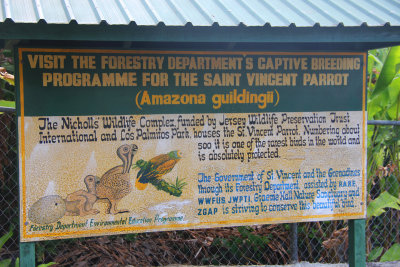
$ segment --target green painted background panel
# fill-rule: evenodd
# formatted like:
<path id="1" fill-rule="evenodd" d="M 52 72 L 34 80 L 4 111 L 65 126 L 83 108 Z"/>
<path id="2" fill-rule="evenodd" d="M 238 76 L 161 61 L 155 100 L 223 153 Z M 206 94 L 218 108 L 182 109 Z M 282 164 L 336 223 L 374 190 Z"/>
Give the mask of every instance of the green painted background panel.
<path id="1" fill-rule="evenodd" d="M 168 72 L 168 86 L 153 87 L 149 86 L 105 87 L 78 87 L 42 86 L 42 78 L 43 72 L 72 72 L 103 73 L 101 69 L 91 70 L 73 70 L 71 61 L 65 60 L 65 69 L 59 70 L 33 69 L 29 67 L 28 54 L 35 54 L 68 55 L 94 55 L 99 65 L 101 55 L 113 55 L 111 50 L 106 53 L 84 53 L 76 51 L 69 52 L 35 53 L 26 51 L 22 53 L 24 95 L 25 101 L 24 110 L 26 116 L 73 115 L 129 114 L 198 113 L 212 112 L 221 113 L 246 112 L 278 112 L 352 110 L 362 110 L 361 101 L 363 86 L 363 54 L 341 55 L 328 54 L 322 55 L 296 55 L 292 53 L 279 56 L 289 58 L 304 57 L 311 61 L 311 57 L 321 58 L 326 57 L 335 58 L 340 57 L 359 58 L 361 65 L 359 69 L 346 71 L 326 70 L 315 71 L 295 70 L 278 71 L 270 70 L 253 70 L 253 72 L 275 73 L 296 72 L 298 76 L 296 86 L 249 86 L 244 76 L 251 71 L 241 70 L 213 71 L 217 73 L 242 73 L 240 84 L 231 86 L 203 86 L 199 80 L 199 86 L 175 86 L 172 74 L 173 70 L 167 70 L 163 64 L 163 72 Z M 268 104 L 267 108 L 261 109 L 254 105 L 239 104 L 225 105 L 218 109 L 212 109 L 212 94 L 226 94 L 236 89 L 239 93 L 245 90 L 256 93 L 272 92 L 279 91 L 280 103 L 276 106 Z M 135 104 L 136 93 L 147 90 L 149 94 L 206 94 L 206 105 L 165 105 L 147 106 L 140 110 Z M 302 76 L 305 72 L 316 73 L 349 73 L 348 86 L 302 86 Z M 140 55 L 147 56 L 165 56 L 164 64 L 168 56 L 197 56 L 190 52 L 182 53 L 170 51 L 165 51 L 161 55 L 150 52 Z M 243 57 L 242 54 L 248 53 L 229 52 L 213 55 L 203 50 L 198 56 L 213 56 L 217 57 L 226 56 Z M 246 57 L 253 57 L 255 62 L 261 57 L 276 57 L 274 55 L 246 55 Z M 128 51 L 117 55 L 135 56 L 135 51 Z M 198 72 L 200 79 L 205 72 L 214 72 L 210 70 L 193 71 Z M 130 70 L 107 70 L 103 72 L 122 72 Z M 131 70 L 141 76 L 143 70 Z M 174 72 L 191 72 L 191 71 L 177 70 Z"/>

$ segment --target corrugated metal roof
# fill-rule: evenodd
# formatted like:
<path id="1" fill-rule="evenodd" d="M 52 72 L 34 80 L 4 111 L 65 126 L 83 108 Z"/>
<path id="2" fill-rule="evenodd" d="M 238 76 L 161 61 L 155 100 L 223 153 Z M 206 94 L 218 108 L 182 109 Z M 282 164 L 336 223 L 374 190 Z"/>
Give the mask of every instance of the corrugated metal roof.
<path id="1" fill-rule="evenodd" d="M 273 27 L 285 27 L 289 26 L 304 27 L 311 27 L 317 25 L 324 27 L 333 27 L 340 26 L 351 27 L 365 24 L 369 26 L 383 26 L 387 24 L 394 26 L 400 26 L 400 0 L 395 0 L 0 0 L 1 5 L 0 14 L 0 23 L 10 20 L 16 23 L 33 23 L 44 22 L 48 24 L 66 24 L 73 23 L 89 25 L 104 23 L 111 25 L 127 25 L 133 23 L 140 26 L 155 26 L 162 24 L 169 26 L 185 26 L 189 24 L 196 26 L 210 26 L 216 24 L 220 26 L 238 26 L 242 24 L 246 26 L 260 26 L 269 25 Z"/>

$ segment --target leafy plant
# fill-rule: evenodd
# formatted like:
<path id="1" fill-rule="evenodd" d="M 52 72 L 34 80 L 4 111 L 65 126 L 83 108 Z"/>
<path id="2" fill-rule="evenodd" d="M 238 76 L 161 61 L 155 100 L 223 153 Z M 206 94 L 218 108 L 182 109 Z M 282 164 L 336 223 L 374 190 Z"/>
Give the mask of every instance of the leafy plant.
<path id="1" fill-rule="evenodd" d="M 368 188 L 369 194 L 367 213 L 368 218 L 367 222 L 368 228 L 367 236 L 369 253 L 368 258 L 369 261 L 374 261 L 381 257 L 380 261 L 392 260 L 400 257 L 399 243 L 392 243 L 400 238 L 398 231 L 400 224 L 397 217 L 400 216 L 400 201 L 399 197 L 400 189 L 400 181 L 399 164 L 400 152 L 399 148 L 400 132 L 400 126 L 375 126 L 368 126 Z M 368 120 L 385 120 L 398 121 L 400 118 L 400 46 L 369 51 L 368 60 Z"/>
<path id="2" fill-rule="evenodd" d="M 219 247 L 223 252 L 223 258 L 232 259 L 233 262 L 240 264 L 261 264 L 270 263 L 267 254 L 272 237 L 271 234 L 265 235 L 258 235 L 253 233 L 254 229 L 251 227 L 241 226 L 237 228 L 239 235 L 231 236 L 227 238 L 218 238 L 214 241 L 213 245 Z"/>
<path id="3" fill-rule="evenodd" d="M 15 107 L 15 97 L 14 88 L 15 84 L 13 72 L 14 72 L 14 66 L 12 58 L 12 54 L 11 50 L 0 49 L 0 54 L 0 107 Z"/>
<path id="4" fill-rule="evenodd" d="M 400 244 L 396 243 L 382 256 L 380 261 L 382 262 L 393 261 L 399 261 L 400 259 Z"/>
<path id="5" fill-rule="evenodd" d="M 379 197 L 370 202 L 367 208 L 367 216 L 370 217 L 375 216 L 379 216 L 383 213 L 385 212 L 384 208 L 391 208 L 395 209 L 400 210 L 400 199 L 393 196 L 389 193 L 387 192 L 383 192 Z"/>
<path id="6" fill-rule="evenodd" d="M 6 242 L 12 237 L 13 233 L 13 232 L 11 229 L 10 231 L 1 237 L 0 238 L 0 250 Z M 5 259 L 0 261 L 0 267 L 7 267 L 11 266 L 12 260 L 10 257 L 9 259 Z M 41 264 L 37 266 L 39 267 L 47 267 L 56 264 L 55 262 L 49 262 L 51 263 Z M 14 265 L 15 267 L 19 267 L 20 266 L 19 262 L 20 262 L 18 257 L 15 261 Z"/>
<path id="7" fill-rule="evenodd" d="M 378 258 L 379 258 L 383 251 L 383 247 L 378 247 L 374 248 L 369 254 L 368 257 L 368 261 L 370 262 L 376 260 Z"/>
<path id="8" fill-rule="evenodd" d="M 54 262 L 51 262 L 49 263 L 41 264 L 36 267 L 46 267 L 51 266 L 58 263 Z"/>
<path id="9" fill-rule="evenodd" d="M 187 183 L 183 181 L 186 179 L 179 180 L 179 179 L 177 176 L 176 179 L 175 184 L 171 185 L 171 186 L 177 190 L 183 191 L 182 190 L 187 184 Z"/>
<path id="10" fill-rule="evenodd" d="M 0 238 L 0 250 L 8 240 L 12 237 L 13 233 L 11 230 L 10 231 L 1 237 Z M 11 265 L 12 259 L 5 259 L 0 261 L 0 267 L 7 267 Z"/>

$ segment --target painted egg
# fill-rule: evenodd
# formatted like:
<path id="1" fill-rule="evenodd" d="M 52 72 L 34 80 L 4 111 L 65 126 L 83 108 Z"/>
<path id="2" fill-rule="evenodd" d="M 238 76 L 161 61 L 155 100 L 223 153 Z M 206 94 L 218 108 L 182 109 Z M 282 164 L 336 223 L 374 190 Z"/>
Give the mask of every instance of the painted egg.
<path id="1" fill-rule="evenodd" d="M 64 216 L 66 209 L 66 205 L 64 200 L 60 196 L 56 195 L 46 196 L 41 198 L 32 205 L 29 210 L 28 215 L 29 219 L 33 222 L 39 224 L 47 224 L 55 222 Z"/>

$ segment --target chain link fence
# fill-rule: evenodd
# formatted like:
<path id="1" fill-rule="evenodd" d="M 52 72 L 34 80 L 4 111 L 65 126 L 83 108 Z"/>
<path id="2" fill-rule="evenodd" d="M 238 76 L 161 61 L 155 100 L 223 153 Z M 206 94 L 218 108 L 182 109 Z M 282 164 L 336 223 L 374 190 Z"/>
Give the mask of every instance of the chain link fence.
<path id="1" fill-rule="evenodd" d="M 347 262 L 348 236 L 347 221 L 327 221 L 322 222 L 297 223 L 297 238 L 291 238 L 294 229 L 288 224 L 217 228 L 204 230 L 191 230 L 133 234 L 92 238 L 85 238 L 40 242 L 36 242 L 36 257 L 37 263 L 55 262 L 60 266 L 163 266 L 171 264 L 206 265 L 232 265 L 287 264 L 294 260 L 325 263 L 340 263 Z M 17 143 L 16 118 L 15 112 L 5 112 L 0 115 L 0 137 L 1 141 L 0 162 L 0 237 L 2 241 L 7 234 L 14 233 L 4 244 L 0 241 L 0 261 L 7 260 L 15 261 L 19 255 L 18 216 L 19 216 L 18 203 Z M 367 253 L 381 248 L 384 252 L 395 243 L 400 243 L 400 211 L 390 209 L 382 215 L 368 220 L 366 229 Z M 370 200 L 376 198 L 384 188 L 377 180 L 370 189 Z"/>
<path id="2" fill-rule="evenodd" d="M 11 259 L 14 261 L 18 256 L 19 250 L 18 221 L 19 217 L 19 193 L 17 163 L 17 132 L 15 120 L 16 116 L 14 112 L 2 112 L 0 115 L 0 165 L 1 168 L 0 173 L 0 238 L 5 239 L 5 237 L 12 234 L 11 238 L 6 241 L 2 247 L 2 242 L 0 242 L 0 260 Z"/>

